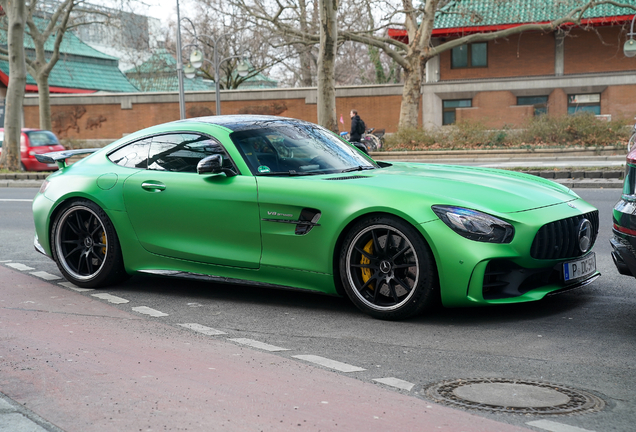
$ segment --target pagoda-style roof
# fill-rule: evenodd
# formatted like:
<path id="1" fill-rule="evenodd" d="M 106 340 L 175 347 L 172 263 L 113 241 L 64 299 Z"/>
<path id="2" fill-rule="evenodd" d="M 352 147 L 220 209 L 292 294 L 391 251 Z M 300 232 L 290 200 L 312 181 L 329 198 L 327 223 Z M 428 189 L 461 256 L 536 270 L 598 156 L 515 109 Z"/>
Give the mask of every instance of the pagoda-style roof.
<path id="1" fill-rule="evenodd" d="M 49 79 L 50 93 L 91 93 L 99 91 L 110 92 L 138 92 L 137 88 L 129 82 L 125 75 L 118 69 L 118 59 L 94 49 L 83 42 L 71 31 L 66 31 L 60 47 L 60 58 L 52 70 Z M 0 82 L 7 86 L 10 78 L 8 61 L 0 59 Z M 33 40 L 26 32 L 23 39 L 27 57 L 34 58 L 35 54 Z M 26 90 L 30 92 L 37 92 L 37 84 L 34 78 L 28 73 Z M 7 47 L 7 35 L 6 30 L 0 29 L 0 45 Z M 54 34 L 45 43 L 45 49 L 51 53 L 54 41 Z M 35 22 L 43 25 L 44 21 L 40 19 Z"/>
<path id="2" fill-rule="evenodd" d="M 457 0 L 449 3 L 438 11 L 436 15 L 433 33 L 433 37 L 445 37 L 501 30 L 529 23 L 548 23 L 565 16 L 571 10 L 589 2 L 582 0 L 507 0 Z M 635 9 L 618 7 L 612 4 L 601 4 L 590 8 L 584 13 L 581 26 L 596 26 L 620 24 L 631 21 L 636 13 Z M 406 30 L 402 29 L 389 29 L 389 37 L 405 42 L 408 40 Z M 636 7 L 636 0 L 625 0 L 621 2 L 632 4 Z"/>

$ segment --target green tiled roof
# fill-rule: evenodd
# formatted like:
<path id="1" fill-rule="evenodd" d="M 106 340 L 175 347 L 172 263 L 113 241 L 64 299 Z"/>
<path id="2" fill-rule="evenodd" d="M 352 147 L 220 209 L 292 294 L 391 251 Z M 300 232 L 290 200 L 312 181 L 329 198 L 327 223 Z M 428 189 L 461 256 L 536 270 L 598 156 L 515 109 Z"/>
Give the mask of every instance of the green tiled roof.
<path id="1" fill-rule="evenodd" d="M 176 69 L 176 60 L 170 52 L 165 49 L 159 49 L 146 61 L 140 65 L 126 71 L 125 73 L 129 80 L 137 86 L 141 92 L 155 92 L 178 91 L 178 81 Z M 252 88 L 268 88 L 277 87 L 277 81 L 260 73 L 242 83 L 239 87 L 247 89 Z M 184 91 L 207 91 L 216 89 L 213 81 L 205 80 L 198 76 L 193 79 L 184 78 Z"/>
<path id="2" fill-rule="evenodd" d="M 49 79 L 49 86 L 67 88 L 114 92 L 138 92 L 137 88 L 129 82 L 123 73 L 118 69 L 118 58 L 100 52 L 84 43 L 71 31 L 67 31 L 60 46 L 60 58 L 52 70 Z M 26 55 L 33 59 L 34 55 L 34 42 L 29 35 L 25 34 L 24 45 L 26 49 Z M 0 45 L 7 46 L 7 37 L 6 30 L 0 29 Z M 4 74 L 9 75 L 9 66 L 7 61 L 0 60 L 0 69 Z M 46 41 L 45 50 L 52 51 L 54 42 L 54 35 Z M 27 75 L 27 84 L 38 85 L 31 75 Z M 41 27 L 45 24 L 44 20 L 36 19 L 36 24 Z"/>
<path id="3" fill-rule="evenodd" d="M 166 49 L 158 49 L 150 58 L 140 65 L 125 71 L 127 78 L 139 88 L 139 91 L 146 92 L 171 92 L 178 91 L 178 78 L 176 68 L 176 60 Z M 213 83 L 204 81 L 200 76 L 193 79 L 188 79 L 184 78 L 184 91 L 209 91 L 215 88 Z"/>
<path id="4" fill-rule="evenodd" d="M 71 31 L 66 31 L 60 46 L 60 53 L 70 54 L 74 55 L 118 61 L 117 58 L 103 53 L 91 47 L 83 42 Z M 24 47 L 27 49 L 35 49 L 35 47 L 32 39 L 28 32 L 28 25 L 24 37 Z M 51 52 L 53 51 L 55 36 L 54 34 L 45 42 L 45 50 Z M 0 29 L 0 45 L 5 46 L 7 45 L 7 36 L 6 29 Z M 44 20 L 34 17 L 34 21 L 39 28 L 44 28 L 47 22 Z"/>
<path id="5" fill-rule="evenodd" d="M 49 87 L 57 87 L 114 92 L 138 92 L 137 88 L 131 83 L 128 80 L 118 68 L 115 62 L 114 66 L 111 62 L 94 62 L 87 58 L 74 57 L 72 60 L 66 59 L 60 59 L 52 70 L 49 79 Z M 8 61 L 0 60 L 0 69 L 4 74 L 9 75 L 9 66 Z M 27 75 L 27 84 L 37 85 L 35 80 L 31 75 Z"/>
<path id="6" fill-rule="evenodd" d="M 435 24 L 435 29 L 441 29 L 526 23 L 547 22 L 563 17 L 571 10 L 588 2 L 581 0 L 458 0 L 450 3 L 439 11 L 436 17 Z M 585 12 L 583 18 L 599 18 L 634 15 L 636 10 L 629 8 L 620 8 L 610 4 L 602 4 L 594 7 Z M 622 0 L 621 2 L 636 6 L 636 0 Z"/>
<path id="7" fill-rule="evenodd" d="M 127 74 L 128 79 L 142 92 L 174 92 L 178 91 L 178 77 L 176 71 L 169 73 L 145 74 Z M 215 87 L 213 83 L 206 83 L 202 78 L 197 77 L 193 79 L 184 78 L 184 91 L 207 91 L 214 90 Z"/>
<path id="8" fill-rule="evenodd" d="M 60 59 L 53 68 L 49 77 L 49 86 L 76 89 L 82 89 L 98 91 L 117 92 L 137 92 L 138 90 L 123 74 L 118 68 L 116 62 L 106 61 L 80 57 L 71 57 L 73 58 Z M 9 75 L 9 66 L 8 62 L 4 60 L 0 60 L 0 69 L 4 74 Z M 29 73 L 27 76 L 27 85 L 37 85 L 35 80 Z"/>

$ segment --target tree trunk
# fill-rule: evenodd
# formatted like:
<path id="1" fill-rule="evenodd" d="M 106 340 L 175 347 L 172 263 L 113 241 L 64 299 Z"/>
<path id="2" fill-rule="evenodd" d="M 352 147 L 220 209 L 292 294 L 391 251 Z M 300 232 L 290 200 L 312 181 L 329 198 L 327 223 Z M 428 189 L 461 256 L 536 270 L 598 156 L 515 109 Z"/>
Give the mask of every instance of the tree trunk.
<path id="1" fill-rule="evenodd" d="M 48 74 L 38 74 L 36 78 L 38 90 L 39 102 L 39 127 L 43 130 L 52 130 L 51 114 L 50 101 L 49 84 L 48 80 L 49 78 Z"/>
<path id="2" fill-rule="evenodd" d="M 318 89 L 317 100 L 318 122 L 321 126 L 337 133 L 338 129 L 336 109 L 335 90 L 335 61 L 337 45 L 337 24 L 336 17 L 338 5 L 338 0 L 320 0 L 320 47 L 318 65 Z"/>
<path id="3" fill-rule="evenodd" d="M 26 82 L 26 68 L 24 46 L 24 34 L 26 14 L 25 7 L 25 1 L 2 1 L 1 4 L 8 17 L 9 82 L 6 97 L 3 150 L 0 159 L 0 166 L 13 171 L 20 170 L 20 142 L 23 104 Z"/>
<path id="4" fill-rule="evenodd" d="M 300 46 L 300 68 L 301 66 L 300 75 L 301 85 L 304 87 L 311 87 L 313 84 L 313 77 L 311 67 L 312 62 L 311 55 L 311 48 L 306 46 Z M 300 14 L 300 31 L 305 34 L 309 33 L 309 27 L 306 0 L 299 0 Z"/>
<path id="5" fill-rule="evenodd" d="M 410 67 L 404 70 L 404 82 L 400 115 L 398 126 L 399 129 L 406 128 L 418 128 L 419 110 L 421 102 L 421 93 L 423 65 L 418 56 L 411 56 L 409 59 Z"/>

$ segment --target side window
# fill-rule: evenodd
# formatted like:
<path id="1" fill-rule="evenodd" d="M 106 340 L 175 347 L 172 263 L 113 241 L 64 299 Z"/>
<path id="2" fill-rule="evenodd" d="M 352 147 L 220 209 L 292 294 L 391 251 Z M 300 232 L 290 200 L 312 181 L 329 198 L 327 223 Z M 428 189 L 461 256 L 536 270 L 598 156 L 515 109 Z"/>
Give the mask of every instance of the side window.
<path id="1" fill-rule="evenodd" d="M 148 169 L 154 170 L 197 173 L 197 163 L 205 157 L 216 154 L 222 155 L 224 159 L 224 165 L 228 168 L 235 169 L 232 163 L 224 149 L 220 143 L 212 138 L 196 134 L 188 133 L 181 133 L 177 134 L 169 134 L 156 136 L 152 138 L 148 159 Z"/>
<path id="2" fill-rule="evenodd" d="M 132 168 L 146 169 L 147 167 L 148 153 L 150 148 L 151 138 L 147 138 L 142 140 L 125 145 L 109 155 L 108 158 L 114 163 L 121 166 Z"/>

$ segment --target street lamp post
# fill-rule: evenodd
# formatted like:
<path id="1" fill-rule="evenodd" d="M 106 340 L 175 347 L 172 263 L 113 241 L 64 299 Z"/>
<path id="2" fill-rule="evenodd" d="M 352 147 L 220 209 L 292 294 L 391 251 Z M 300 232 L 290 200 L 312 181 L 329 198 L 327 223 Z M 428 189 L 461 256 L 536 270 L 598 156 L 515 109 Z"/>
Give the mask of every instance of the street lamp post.
<path id="1" fill-rule="evenodd" d="M 626 57 L 632 57 L 636 56 L 636 41 L 634 41 L 633 37 L 636 33 L 634 33 L 634 23 L 636 19 L 636 15 L 634 16 L 631 23 L 630 32 L 626 35 L 630 37 L 625 43 L 623 47 L 623 52 Z"/>
<path id="2" fill-rule="evenodd" d="M 227 36 L 228 33 L 215 37 L 208 35 L 195 35 L 195 39 L 199 40 L 200 37 L 205 37 L 212 41 L 213 55 L 213 61 L 203 58 L 203 55 L 201 51 L 195 49 L 190 56 L 190 64 L 193 68 L 186 70 L 186 77 L 190 79 L 195 77 L 195 69 L 199 69 L 203 64 L 205 62 L 209 63 L 214 69 L 215 92 L 216 115 L 221 115 L 220 88 L 219 77 L 220 65 L 225 61 L 236 58 L 242 58 L 242 56 L 231 56 L 220 59 L 217 44 L 221 38 Z M 243 60 L 237 67 L 237 73 L 244 78 L 248 73 L 248 68 Z"/>
<path id="3" fill-rule="evenodd" d="M 178 82 L 179 104 L 180 119 L 186 119 L 185 106 L 184 84 L 183 79 L 183 65 L 181 57 L 181 29 L 180 22 L 181 20 L 180 15 L 179 0 L 176 1 L 177 23 L 177 68 Z"/>

